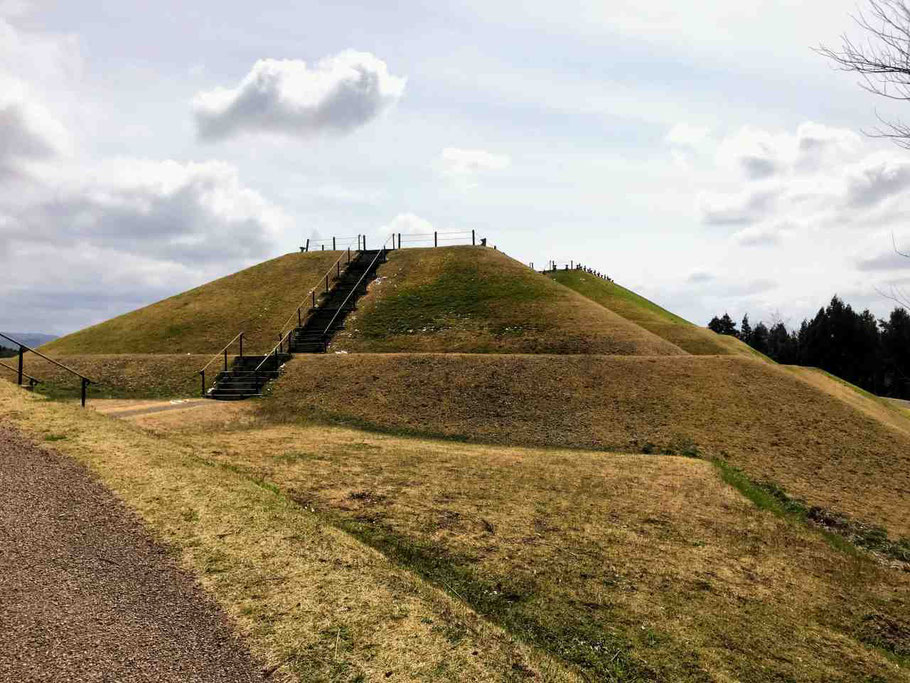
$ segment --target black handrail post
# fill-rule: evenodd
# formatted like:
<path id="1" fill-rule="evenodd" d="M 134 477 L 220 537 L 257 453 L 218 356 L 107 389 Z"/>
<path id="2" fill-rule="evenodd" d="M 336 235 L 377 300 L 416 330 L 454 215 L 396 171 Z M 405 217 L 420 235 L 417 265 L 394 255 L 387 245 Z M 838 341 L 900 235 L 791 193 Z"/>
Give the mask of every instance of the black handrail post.
<path id="1" fill-rule="evenodd" d="M 305 251 L 308 252 L 309 250 L 310 239 L 308 237 L 306 241 Z"/>
<path id="2" fill-rule="evenodd" d="M 321 251 L 324 251 L 325 249 L 325 244 L 323 244 L 325 243 L 321 244 Z"/>
<path id="3" fill-rule="evenodd" d="M 86 397 L 88 380 L 83 377 L 81 380 L 81 405 L 84 409 L 86 402 Z"/>
<path id="4" fill-rule="evenodd" d="M 434 248 L 437 247 L 438 247 L 438 235 L 437 231 L 434 231 Z"/>
<path id="5" fill-rule="evenodd" d="M 205 397 L 206 386 L 205 383 L 205 370 L 201 370 L 200 372 L 201 378 L 201 397 Z"/>
<path id="6" fill-rule="evenodd" d="M 311 290 L 312 307 L 315 308 L 316 304 L 315 295 L 315 290 Z"/>
<path id="7" fill-rule="evenodd" d="M 401 237 L 401 233 L 399 231 L 398 236 L 398 248 L 401 249 L 402 247 Z M 393 236 L 393 240 L 394 242 L 394 238 Z"/>
<path id="8" fill-rule="evenodd" d="M 348 247 L 347 250 L 347 263 L 350 264 L 351 255 L 350 254 L 350 247 Z"/>
<path id="9" fill-rule="evenodd" d="M 471 230 L 472 240 L 472 246 L 476 246 L 475 235 L 475 229 L 473 229 Z"/>
<path id="10" fill-rule="evenodd" d="M 298 323 L 298 327 L 300 327 L 302 325 L 301 316 L 301 310 L 299 306 L 297 310 Z"/>
<path id="11" fill-rule="evenodd" d="M 333 244 L 332 250 L 335 251 L 336 249 L 336 238 L 337 237 L 333 236 L 332 241 L 332 246 Z"/>
<path id="12" fill-rule="evenodd" d="M 21 344 L 19 347 L 18 362 L 18 385 L 21 386 L 23 382 L 23 368 L 24 348 Z"/>

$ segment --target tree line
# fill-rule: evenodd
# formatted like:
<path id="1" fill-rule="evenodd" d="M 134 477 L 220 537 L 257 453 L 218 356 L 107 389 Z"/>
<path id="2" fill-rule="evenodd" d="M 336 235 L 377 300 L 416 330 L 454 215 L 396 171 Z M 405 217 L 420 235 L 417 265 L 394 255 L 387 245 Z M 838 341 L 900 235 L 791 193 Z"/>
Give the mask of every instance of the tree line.
<path id="1" fill-rule="evenodd" d="M 821 308 L 811 320 L 803 320 L 798 329 L 789 330 L 783 322 L 776 322 L 769 327 L 761 321 L 753 327 L 746 314 L 739 328 L 727 313 L 712 319 L 708 326 L 712 331 L 737 337 L 754 349 L 780 363 L 817 367 L 875 394 L 899 398 L 910 398 L 910 314 L 904 307 L 896 307 L 887 319 L 878 319 L 868 310 L 857 312 L 835 295 L 828 306 Z"/>
<path id="2" fill-rule="evenodd" d="M 18 350 L 6 347 L 0 345 L 0 358 L 12 357 L 18 355 Z"/>

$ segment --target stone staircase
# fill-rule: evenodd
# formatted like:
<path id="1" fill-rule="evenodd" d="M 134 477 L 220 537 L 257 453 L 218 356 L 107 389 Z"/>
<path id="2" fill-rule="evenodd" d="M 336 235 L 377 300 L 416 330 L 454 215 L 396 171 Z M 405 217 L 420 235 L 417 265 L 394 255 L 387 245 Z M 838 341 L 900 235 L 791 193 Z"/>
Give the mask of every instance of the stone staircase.
<path id="1" fill-rule="evenodd" d="M 239 400 L 262 395 L 262 389 L 270 381 L 278 377 L 281 367 L 296 353 L 324 353 L 336 332 L 343 327 L 347 315 L 355 309 L 357 300 L 366 293 L 367 285 L 375 278 L 378 267 L 385 262 L 386 250 L 361 250 L 335 280 L 329 291 L 322 296 L 315 307 L 310 309 L 302 325 L 294 329 L 288 337 L 288 348 L 286 352 L 279 350 L 267 356 L 242 356 L 235 358 L 229 370 L 219 372 L 212 388 L 205 393 L 205 397 L 217 400 Z"/>
<path id="2" fill-rule="evenodd" d="M 386 260 L 382 257 L 376 258 L 380 250 L 360 251 L 358 258 L 351 262 L 333 287 L 316 308 L 310 310 L 309 315 L 303 325 L 293 331 L 290 341 L 290 349 L 292 353 L 324 353 L 335 333 L 343 327 L 347 315 L 355 308 L 357 300 L 366 292 L 367 285 L 374 279 L 378 268 Z"/>

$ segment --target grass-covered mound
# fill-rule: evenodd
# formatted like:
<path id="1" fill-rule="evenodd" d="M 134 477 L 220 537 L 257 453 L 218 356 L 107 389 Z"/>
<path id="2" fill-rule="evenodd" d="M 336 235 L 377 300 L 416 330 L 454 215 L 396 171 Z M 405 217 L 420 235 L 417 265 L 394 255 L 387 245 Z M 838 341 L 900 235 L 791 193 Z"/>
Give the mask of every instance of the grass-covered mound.
<path id="1" fill-rule="evenodd" d="M 893 536 L 910 536 L 910 437 L 807 383 L 785 369 L 756 360 L 729 356 L 634 357 L 522 355 L 373 354 L 296 358 L 260 409 L 270 420 L 325 419 L 393 431 L 463 438 L 484 442 L 538 446 L 594 448 L 619 452 L 672 453 L 725 459 L 757 481 L 770 482 L 807 503 L 888 529 Z"/>
<path id="2" fill-rule="evenodd" d="M 379 276 L 332 344 L 332 349 L 362 352 L 558 353 L 563 354 L 605 353 L 623 355 L 683 355 L 682 349 L 493 249 L 478 246 L 396 250 L 379 270 Z"/>
<path id="3" fill-rule="evenodd" d="M 293 312 L 309 290 L 335 261 L 342 252 L 321 252 L 289 254 L 257 265 L 156 303 L 66 336 L 43 346 L 42 350 L 50 355 L 117 354 L 216 353 L 240 331 L 245 331 L 245 352 L 266 352 L 276 343 L 279 328 Z"/>
<path id="4" fill-rule="evenodd" d="M 725 339 L 706 328 L 699 327 L 626 288 L 580 270 L 558 270 L 548 275 L 556 281 L 580 293 L 634 323 L 667 340 L 693 355 L 756 355 L 744 344 L 733 338 Z"/>
<path id="5" fill-rule="evenodd" d="M 77 355 L 56 357 L 60 362 L 98 383 L 88 387 L 88 398 L 173 398 L 199 395 L 201 388 L 198 372 L 209 360 L 210 356 L 183 354 L 123 354 L 119 355 Z M 56 398 L 79 397 L 81 386 L 80 379 L 61 368 L 33 354 L 26 354 L 24 358 L 24 371 L 43 382 L 35 388 L 37 392 Z M 16 373 L 0 367 L 0 379 L 16 382 Z M 210 382 L 218 368 L 216 363 L 206 381 Z M 14 358 L 5 363 L 15 369 L 18 361 Z"/>

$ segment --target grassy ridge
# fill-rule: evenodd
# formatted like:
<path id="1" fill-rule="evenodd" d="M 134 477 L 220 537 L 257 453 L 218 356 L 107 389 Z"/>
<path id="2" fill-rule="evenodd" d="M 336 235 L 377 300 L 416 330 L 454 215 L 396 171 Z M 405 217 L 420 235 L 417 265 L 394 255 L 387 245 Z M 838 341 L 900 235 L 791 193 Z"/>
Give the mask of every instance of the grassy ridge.
<path id="1" fill-rule="evenodd" d="M 245 351 L 264 353 L 276 343 L 278 330 L 310 289 L 339 256 L 340 252 L 321 252 L 289 254 L 257 265 L 137 310 L 66 336 L 42 346 L 42 350 L 49 355 L 215 353 L 241 331 L 245 331 Z"/>
<path id="2" fill-rule="evenodd" d="M 333 343 L 333 349 L 355 352 L 394 352 L 411 351 L 494 353 L 604 353 L 626 355 L 682 355 L 683 350 L 541 275 L 496 250 L 479 247 L 450 247 L 435 249 L 411 249 L 393 252 L 379 271 L 379 277 Z"/>
<path id="3" fill-rule="evenodd" d="M 206 355 L 178 354 L 122 354 L 118 355 L 87 355 L 59 356 L 58 360 L 97 383 L 89 386 L 88 392 L 89 398 L 173 398 L 199 395 L 201 388 L 198 372 L 211 358 Z M 61 368 L 33 354 L 26 354 L 24 358 L 24 372 L 43 381 L 35 389 L 40 393 L 55 398 L 76 398 L 81 390 L 80 379 Z M 16 374 L 0 367 L 0 380 L 16 381 Z M 206 379 L 210 384 L 215 375 L 213 371 Z M 211 367 L 214 371 L 221 368 L 217 363 Z M 7 364 L 17 366 L 15 362 Z"/>
<path id="4" fill-rule="evenodd" d="M 616 451 L 685 454 L 695 449 L 709 457 L 723 457 L 758 481 L 774 481 L 806 502 L 885 529 L 895 537 L 910 536 L 910 514 L 905 493 L 910 487 L 910 437 L 814 387 L 780 367 L 747 358 L 711 356 L 658 357 L 412 354 L 367 354 L 295 359 L 260 410 L 267 419 L 286 422 L 302 419 L 332 420 L 395 432 L 452 437 L 492 443 L 591 448 Z"/>
<path id="5" fill-rule="evenodd" d="M 643 297 L 615 283 L 607 281 L 580 270 L 561 270 L 550 274 L 554 280 L 578 292 L 632 322 L 694 355 L 752 355 L 744 344 L 732 344 L 705 328 L 698 327 Z"/>

